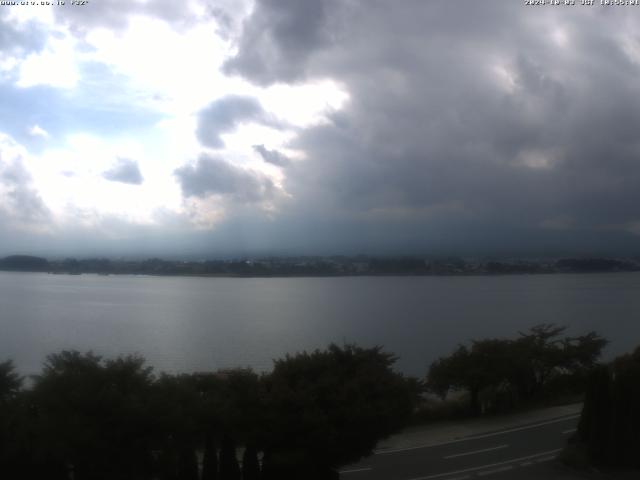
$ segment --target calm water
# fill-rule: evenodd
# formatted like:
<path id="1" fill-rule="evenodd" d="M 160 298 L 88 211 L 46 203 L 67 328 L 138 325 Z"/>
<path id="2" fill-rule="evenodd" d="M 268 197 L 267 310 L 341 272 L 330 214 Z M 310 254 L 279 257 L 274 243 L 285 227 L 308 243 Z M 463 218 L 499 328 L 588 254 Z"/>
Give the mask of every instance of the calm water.
<path id="1" fill-rule="evenodd" d="M 271 361 L 285 353 L 324 347 L 331 342 L 355 342 L 366 347 L 380 344 L 400 356 L 397 368 L 412 375 L 423 375 L 433 359 L 449 352 L 460 342 L 487 336 L 510 336 L 537 323 L 554 322 L 569 326 L 571 334 L 595 329 L 612 341 L 606 355 L 618 354 L 640 344 L 640 273 L 483 277 L 363 277 L 341 278 L 268 278 L 264 279 L 67 275 L 0 273 L 0 360 L 12 357 L 23 373 L 36 373 L 48 353 L 73 348 L 108 355 L 140 352 L 156 369 L 173 372 L 203 370 L 246 365 L 261 370 L 271 369 Z"/>

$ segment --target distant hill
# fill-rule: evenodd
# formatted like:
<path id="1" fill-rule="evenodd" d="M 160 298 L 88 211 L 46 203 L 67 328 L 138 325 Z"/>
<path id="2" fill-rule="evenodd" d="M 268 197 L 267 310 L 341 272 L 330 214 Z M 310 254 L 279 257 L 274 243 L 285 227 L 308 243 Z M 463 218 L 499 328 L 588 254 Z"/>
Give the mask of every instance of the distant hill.
<path id="1" fill-rule="evenodd" d="M 26 255 L 13 255 L 0 259 L 0 269 L 4 270 L 21 271 L 46 271 L 49 267 L 49 263 L 45 258 Z"/>
<path id="2" fill-rule="evenodd" d="M 582 273 L 583 272 L 605 272 L 628 271 L 638 271 L 638 266 L 627 261 L 605 258 L 586 258 L 574 259 L 565 259 L 559 260 L 556 264 L 558 270 L 563 271 Z"/>
<path id="3" fill-rule="evenodd" d="M 640 258 L 568 258 L 557 260 L 541 260 L 527 261 L 515 259 L 494 260 L 484 259 L 465 260 L 454 257 L 441 258 L 340 256 L 326 257 L 274 257 L 249 259 L 184 261 L 153 258 L 142 260 L 131 260 L 100 258 L 77 259 L 73 258 L 48 260 L 44 258 L 28 255 L 13 255 L 0 259 L 0 270 L 9 271 L 44 272 L 63 274 L 81 274 L 85 273 L 104 274 L 182 275 L 213 276 L 269 277 L 312 276 L 358 276 L 365 275 L 380 276 L 403 275 L 492 275 L 558 273 L 591 273 L 640 271 Z"/>

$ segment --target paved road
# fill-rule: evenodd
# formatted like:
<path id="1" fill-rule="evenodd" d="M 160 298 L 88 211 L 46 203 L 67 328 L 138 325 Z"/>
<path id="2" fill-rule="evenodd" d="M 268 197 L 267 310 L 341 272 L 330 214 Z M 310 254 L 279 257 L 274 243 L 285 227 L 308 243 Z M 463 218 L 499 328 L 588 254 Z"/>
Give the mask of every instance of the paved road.
<path id="1" fill-rule="evenodd" d="M 517 478 L 527 475 L 525 470 L 518 476 L 517 469 L 525 469 L 536 470 L 538 465 L 554 460 L 564 445 L 569 435 L 575 431 L 579 415 L 572 415 L 560 418 L 475 436 L 439 444 L 381 451 L 359 463 L 342 470 L 340 479 L 347 480 L 456 480 L 502 478 Z M 504 474 L 511 472 L 512 476 Z"/>

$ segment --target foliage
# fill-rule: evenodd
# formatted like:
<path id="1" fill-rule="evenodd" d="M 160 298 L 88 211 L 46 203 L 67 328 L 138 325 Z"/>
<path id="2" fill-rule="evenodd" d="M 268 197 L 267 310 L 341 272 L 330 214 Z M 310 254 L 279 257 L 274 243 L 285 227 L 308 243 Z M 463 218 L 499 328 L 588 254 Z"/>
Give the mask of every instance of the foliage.
<path id="1" fill-rule="evenodd" d="M 0 403 L 5 403 L 17 395 L 22 386 L 23 378 L 16 373 L 14 363 L 10 360 L 0 363 Z"/>
<path id="2" fill-rule="evenodd" d="M 76 480 L 93 479 L 146 478 L 150 472 L 151 458 L 151 428 L 154 419 L 149 416 L 147 408 L 150 390 L 153 379 L 150 368 L 144 366 L 144 360 L 138 357 L 125 357 L 105 362 L 90 352 L 85 354 L 73 351 L 64 351 L 47 358 L 42 375 L 36 378 L 33 393 L 33 400 L 37 418 L 36 425 L 42 448 L 50 452 L 55 460 L 62 464 L 72 464 Z"/>
<path id="3" fill-rule="evenodd" d="M 273 373 L 260 376 L 247 368 L 204 373 L 155 376 L 142 358 L 133 356 L 105 359 L 90 352 L 64 351 L 47 357 L 40 375 L 35 377 L 32 388 L 22 391 L 21 380 L 10 362 L 0 363 L 0 475 L 9 478 L 67 480 L 71 475 L 77 480 L 241 480 L 302 478 L 315 479 L 336 478 L 335 468 L 370 453 L 378 440 L 400 428 L 411 413 L 417 396 L 417 383 L 390 370 L 396 358 L 378 349 L 330 346 L 328 350 L 300 354 L 276 361 Z M 244 451 L 242 470 L 237 457 L 237 450 Z M 202 455 L 202 470 L 198 464 L 198 455 Z"/>
<path id="4" fill-rule="evenodd" d="M 594 366 L 607 341 L 594 332 L 576 337 L 559 337 L 567 328 L 548 324 L 542 324 L 533 327 L 515 339 L 488 339 L 472 341 L 470 347 L 460 345 L 449 357 L 443 357 L 432 363 L 427 376 L 427 385 L 429 390 L 444 398 L 450 391 L 463 390 L 469 394 L 469 412 L 476 415 L 482 412 L 481 397 L 483 392 L 490 392 L 489 406 L 498 403 L 500 396 L 505 397 L 507 405 L 512 406 L 521 401 L 529 401 L 545 393 L 551 381 L 562 376 L 581 379 L 585 377 L 587 371 Z"/>
<path id="5" fill-rule="evenodd" d="M 578 430 L 578 437 L 586 447 L 587 454 L 591 462 L 597 465 L 640 468 L 640 412 L 638 408 L 640 404 L 640 346 L 631 354 L 620 356 L 610 366 L 603 366 L 593 371 L 589 377 L 588 388 Z"/>
<path id="6" fill-rule="evenodd" d="M 327 350 L 299 354 L 276 361 L 272 374 L 267 377 L 268 410 L 267 430 L 270 434 L 265 442 L 265 453 L 271 465 L 286 465 L 293 469 L 298 465 L 306 465 L 306 476 L 314 472 L 324 472 L 355 461 L 371 453 L 378 440 L 392 434 L 403 426 L 415 407 L 418 395 L 418 383 L 405 378 L 391 369 L 395 359 L 393 355 L 383 352 L 380 347 L 365 349 L 350 345 L 342 347 L 331 345 Z"/>

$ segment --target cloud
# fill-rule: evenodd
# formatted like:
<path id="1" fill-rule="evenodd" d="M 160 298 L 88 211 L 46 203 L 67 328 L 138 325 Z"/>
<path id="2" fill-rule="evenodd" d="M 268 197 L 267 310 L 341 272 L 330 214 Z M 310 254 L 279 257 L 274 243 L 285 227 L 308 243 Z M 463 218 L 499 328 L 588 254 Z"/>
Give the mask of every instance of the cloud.
<path id="1" fill-rule="evenodd" d="M 15 19 L 10 17 L 10 7 L 3 7 L 0 11 L 0 51 L 5 55 L 12 55 L 20 57 L 32 52 L 36 52 L 42 50 L 46 44 L 47 32 L 39 24 L 33 21 L 21 22 L 16 22 Z"/>
<path id="2" fill-rule="evenodd" d="M 217 1 L 215 7 L 164 1 L 114 1 L 83 9 L 52 9 L 59 23 L 43 34 L 42 25 L 8 22 L 8 9 L 1 10 L 0 73 L 7 82 L 0 94 L 0 128 L 34 152 L 58 149 L 76 132 L 99 136 L 104 143 L 136 143 L 140 149 L 124 149 L 121 155 L 138 159 L 145 168 L 145 187 L 156 194 L 143 209 L 171 193 L 176 216 L 201 207 L 216 215 L 215 238 L 233 248 L 249 230 L 254 242 L 285 248 L 331 251 L 465 251 L 470 252 L 588 250 L 637 252 L 640 196 L 640 145 L 636 127 L 640 122 L 640 45 L 637 19 L 625 8 L 528 9 L 517 3 L 491 0 L 454 5 L 447 0 L 406 0 L 391 8 L 384 0 L 256 0 L 251 11 L 248 2 Z M 4 218 L 47 218 L 40 195 L 55 209 L 65 204 L 52 191 L 53 166 L 24 154 L 14 163 L 4 151 L 0 183 Z M 22 60 L 37 51 L 46 61 L 48 34 L 63 43 L 72 39 L 79 83 L 63 91 L 36 81 L 15 85 Z M 117 213 L 122 207 L 98 203 L 118 186 L 98 180 L 88 188 L 81 173 L 65 163 L 55 174 L 75 189 L 70 202 L 86 199 L 84 207 Z M 139 184 L 143 179 L 135 162 L 105 171 L 110 180 Z M 181 125 L 169 152 L 156 125 Z M 190 157 L 202 147 L 220 150 L 176 169 L 181 159 Z M 99 167 L 94 157 L 91 172 L 104 171 L 119 152 L 112 152 Z M 298 109 L 323 112 L 316 118 L 295 111 L 310 96 L 312 106 Z M 254 170 L 238 166 L 241 161 L 261 162 L 257 157 L 281 170 L 257 162 Z M 339 91 L 346 101 L 331 102 L 329 91 Z M 151 38 L 149 32 L 162 32 L 162 49 Z M 35 126 L 51 134 L 51 140 L 43 143 Z M 243 78 L 225 78 L 217 69 L 225 58 L 223 71 Z M 181 64 L 180 53 L 187 50 L 197 53 Z M 151 74 L 139 59 L 150 58 L 153 51 Z M 60 171 L 77 173 L 71 180 L 60 176 Z M 182 217 L 185 238 L 193 234 Z M 323 84 L 336 86 L 324 90 L 313 87 Z M 293 162 L 283 152 L 296 152 Z"/>
<path id="3" fill-rule="evenodd" d="M 264 161 L 273 165 L 280 167 L 287 167 L 291 163 L 290 159 L 276 150 L 269 150 L 262 145 L 254 145 L 253 148 L 261 157 Z"/>
<path id="4" fill-rule="evenodd" d="M 77 34 L 82 35 L 94 28 L 103 27 L 114 30 L 125 30 L 132 16 L 141 15 L 161 19 L 179 28 L 187 27 L 198 21 L 203 16 L 197 2 L 187 0 L 179 3 L 168 0 L 155 0 L 151 1 L 139 0 L 110 0 L 106 2 L 92 2 L 89 8 L 80 8 L 68 5 L 65 7 L 52 9 L 58 23 L 68 26 Z"/>
<path id="5" fill-rule="evenodd" d="M 224 143 L 220 134 L 231 132 L 242 123 L 259 123 L 278 128 L 281 124 L 264 110 L 258 100 L 252 97 L 233 95 L 229 95 L 215 101 L 199 112 L 197 129 L 196 133 L 199 141 L 205 146 L 212 148 L 224 148 Z"/>
<path id="6" fill-rule="evenodd" d="M 636 206 L 640 200 L 640 144 L 633 126 L 640 123 L 639 43 L 635 38 L 636 21 L 629 20 L 627 10 L 581 9 L 569 13 L 544 8 L 522 16 L 522 6 L 489 1 L 457 8 L 445 1 L 407 1 L 390 9 L 384 1 L 331 2 L 282 2 L 258 0 L 252 15 L 246 19 L 237 52 L 225 68 L 257 84 L 298 83 L 326 77 L 342 84 L 351 100 L 323 124 L 304 129 L 287 147 L 302 152 L 306 159 L 287 169 L 283 186 L 293 197 L 289 211 L 291 224 L 314 218 L 344 245 L 366 242 L 357 232 L 369 231 L 366 243 L 429 251 L 439 248 L 491 251 L 587 248 L 608 250 L 634 244 L 627 226 L 640 218 Z M 563 218 L 563 229 L 549 228 L 549 219 Z M 550 42 L 538 43 L 541 34 Z"/>
<path id="7" fill-rule="evenodd" d="M 32 137 L 49 138 L 49 135 L 50 136 L 48 132 L 38 125 L 34 124 L 28 131 L 29 135 L 34 136 Z"/>
<path id="8" fill-rule="evenodd" d="M 332 19 L 330 14 L 339 9 L 339 2 L 332 0 L 299 1 L 295 0 L 257 0 L 252 14 L 245 22 L 242 36 L 239 42 L 238 54 L 227 62 L 225 66 L 226 72 L 244 76 L 259 84 L 266 84 L 282 81 L 292 82 L 302 78 L 308 61 L 317 49 L 330 43 L 331 39 L 329 25 Z"/>
<path id="9" fill-rule="evenodd" d="M 212 195 L 218 195 L 229 198 L 241 204 L 260 202 L 272 198 L 276 192 L 276 188 L 272 180 L 264 174 L 235 166 L 221 158 L 202 154 L 195 164 L 182 166 L 174 172 L 181 187 L 184 197 L 190 197 L 205 198 Z"/>
<path id="10" fill-rule="evenodd" d="M 124 158 L 120 158 L 113 167 L 103 173 L 103 178 L 108 179 L 106 180 L 117 182 L 134 185 L 138 185 L 142 184 L 144 180 L 136 161 Z"/>
<path id="11" fill-rule="evenodd" d="M 10 228 L 22 231 L 40 231 L 48 226 L 51 214 L 33 184 L 31 174 L 26 168 L 24 159 L 25 153 L 23 148 L 6 135 L 0 133 L 0 217 L 2 217 L 3 229 Z"/>

